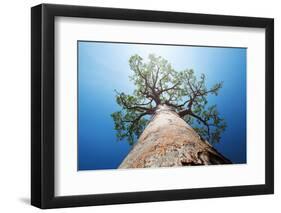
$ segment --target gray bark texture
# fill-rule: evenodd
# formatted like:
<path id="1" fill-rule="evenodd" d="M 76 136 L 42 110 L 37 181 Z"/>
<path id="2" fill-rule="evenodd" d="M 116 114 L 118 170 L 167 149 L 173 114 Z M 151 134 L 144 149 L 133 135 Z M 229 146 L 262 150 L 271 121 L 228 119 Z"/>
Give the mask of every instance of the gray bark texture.
<path id="1" fill-rule="evenodd" d="M 210 145 L 207 141 L 203 141 L 193 128 L 189 125 L 181 118 L 178 115 L 175 111 L 166 105 L 160 105 L 149 123 L 141 135 L 137 143 L 132 148 L 127 156 L 120 165 L 119 168 L 123 169 L 130 168 L 164 167 L 176 167 L 183 166 L 204 165 L 227 164 L 231 164 L 231 161 L 223 156 Z"/>

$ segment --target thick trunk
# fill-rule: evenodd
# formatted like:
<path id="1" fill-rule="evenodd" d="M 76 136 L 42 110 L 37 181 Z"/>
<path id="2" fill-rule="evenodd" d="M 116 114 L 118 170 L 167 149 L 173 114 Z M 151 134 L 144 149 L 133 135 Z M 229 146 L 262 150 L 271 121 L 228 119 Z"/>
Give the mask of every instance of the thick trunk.
<path id="1" fill-rule="evenodd" d="M 196 165 L 230 164 L 231 162 L 219 153 L 207 142 L 202 140 L 198 134 L 182 119 L 170 107 L 163 105 L 158 107 L 157 111 L 150 122 L 141 135 L 138 141 L 118 168 L 135 168 L 158 167 L 170 167 Z"/>

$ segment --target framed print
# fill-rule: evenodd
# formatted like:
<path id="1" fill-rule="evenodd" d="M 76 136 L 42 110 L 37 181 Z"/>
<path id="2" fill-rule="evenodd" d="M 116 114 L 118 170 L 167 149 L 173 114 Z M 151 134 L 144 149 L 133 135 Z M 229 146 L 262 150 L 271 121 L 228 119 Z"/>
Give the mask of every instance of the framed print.
<path id="1" fill-rule="evenodd" d="M 274 20 L 269 18 L 244 17 L 110 8 L 43 4 L 31 8 L 31 59 L 32 121 L 31 154 L 31 204 L 40 208 L 51 208 L 191 199 L 266 194 L 273 194 L 274 187 Z"/>

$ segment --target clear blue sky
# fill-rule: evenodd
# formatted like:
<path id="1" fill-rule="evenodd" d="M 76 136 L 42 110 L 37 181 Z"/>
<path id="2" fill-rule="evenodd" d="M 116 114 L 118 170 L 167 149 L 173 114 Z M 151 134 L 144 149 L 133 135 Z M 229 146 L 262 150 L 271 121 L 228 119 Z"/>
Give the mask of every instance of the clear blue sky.
<path id="1" fill-rule="evenodd" d="M 222 81 L 225 83 L 220 91 L 218 96 L 208 96 L 209 103 L 216 104 L 221 115 L 227 121 L 227 127 L 222 136 L 220 143 L 215 145 L 215 148 L 234 163 L 246 163 L 246 48 L 231 48 L 187 46 L 154 45 L 93 42 L 78 41 L 78 156 L 78 170 L 111 169 L 117 168 L 129 151 L 130 147 L 126 141 L 117 141 L 115 136 L 114 123 L 110 115 L 121 108 L 115 102 L 115 89 L 121 92 L 131 94 L 134 88 L 134 84 L 128 80 L 131 73 L 128 62 L 131 55 L 138 54 L 146 60 L 150 53 L 164 57 L 171 63 L 175 70 L 194 69 L 196 75 L 205 74 L 207 85 L 211 86 L 215 83 Z"/>

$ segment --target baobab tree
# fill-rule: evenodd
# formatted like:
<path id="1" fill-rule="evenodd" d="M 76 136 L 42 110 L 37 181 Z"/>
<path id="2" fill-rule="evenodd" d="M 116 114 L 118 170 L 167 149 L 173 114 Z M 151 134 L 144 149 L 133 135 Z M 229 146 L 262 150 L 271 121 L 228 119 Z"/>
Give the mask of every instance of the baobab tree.
<path id="1" fill-rule="evenodd" d="M 207 96 L 210 95 L 218 95 L 218 91 L 222 88 L 222 82 L 216 84 L 208 89 L 205 82 L 206 78 L 203 73 L 198 79 L 192 69 L 188 69 L 181 71 L 176 71 L 167 60 L 161 57 L 150 54 L 146 63 L 140 55 L 134 55 L 130 57 L 129 62 L 130 68 L 133 74 L 128 78 L 134 83 L 135 88 L 131 95 L 116 91 L 116 101 L 123 108 L 119 111 L 112 113 L 118 140 L 126 139 L 132 148 L 119 167 L 120 168 L 166 167 L 171 166 L 199 165 L 222 164 L 227 164 L 231 162 L 215 150 L 211 145 L 219 142 L 222 134 L 226 127 L 226 122 L 221 118 L 217 109 L 216 105 L 209 106 Z"/>

